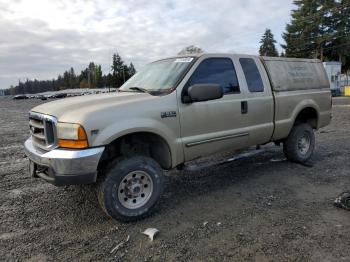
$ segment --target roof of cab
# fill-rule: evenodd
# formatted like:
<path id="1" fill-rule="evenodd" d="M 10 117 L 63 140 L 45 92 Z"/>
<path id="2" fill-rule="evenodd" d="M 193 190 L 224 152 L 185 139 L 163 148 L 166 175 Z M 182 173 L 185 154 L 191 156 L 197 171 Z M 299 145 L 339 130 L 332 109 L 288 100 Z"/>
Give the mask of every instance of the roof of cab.
<path id="1" fill-rule="evenodd" d="M 223 56 L 244 56 L 255 57 L 259 57 L 256 55 L 241 54 L 231 53 L 192 53 L 194 54 L 190 54 L 178 55 L 164 58 L 160 59 L 159 59 L 153 62 L 164 60 L 167 59 L 182 58 L 189 57 L 193 57 L 198 58 L 205 55 L 206 56 L 211 56 L 213 57 L 218 56 L 222 57 Z"/>
<path id="2" fill-rule="evenodd" d="M 218 57 L 229 56 L 234 56 L 241 57 L 239 56 L 248 57 L 255 57 L 260 59 L 263 61 L 278 61 L 299 62 L 318 63 L 322 62 L 318 59 L 297 58 L 277 57 L 272 57 L 253 55 L 246 54 L 232 53 L 207 53 L 203 52 L 205 53 L 197 53 L 181 55 L 178 55 L 157 60 L 154 62 L 169 59 L 180 58 L 191 57 L 198 58 L 205 55 L 206 56 L 211 57 L 220 56 Z"/>

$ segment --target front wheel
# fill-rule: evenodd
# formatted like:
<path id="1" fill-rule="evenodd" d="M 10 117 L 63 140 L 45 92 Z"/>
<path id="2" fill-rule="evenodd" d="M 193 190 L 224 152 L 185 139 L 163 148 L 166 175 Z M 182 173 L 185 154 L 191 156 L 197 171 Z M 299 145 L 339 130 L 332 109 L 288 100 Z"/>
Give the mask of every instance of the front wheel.
<path id="1" fill-rule="evenodd" d="M 110 216 L 115 219 L 127 222 L 137 220 L 143 218 L 151 213 L 159 199 L 163 188 L 163 171 L 159 164 L 151 158 L 142 156 L 135 156 L 130 158 L 114 162 L 99 185 L 98 194 L 99 202 L 103 210 Z"/>
<path id="2" fill-rule="evenodd" d="M 285 156 L 291 161 L 299 163 L 303 163 L 307 162 L 310 158 L 314 150 L 315 144 L 315 136 L 312 127 L 308 124 L 300 124 L 293 127 L 289 135 L 285 141 L 283 147 Z"/>

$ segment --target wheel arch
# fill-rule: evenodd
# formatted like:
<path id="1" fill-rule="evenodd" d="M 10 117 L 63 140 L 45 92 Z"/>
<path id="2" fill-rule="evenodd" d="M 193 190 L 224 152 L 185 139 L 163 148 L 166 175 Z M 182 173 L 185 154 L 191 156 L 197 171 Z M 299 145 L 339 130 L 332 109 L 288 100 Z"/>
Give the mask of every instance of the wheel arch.
<path id="1" fill-rule="evenodd" d="M 170 145 L 164 137 L 160 135 L 153 132 L 147 131 L 137 131 L 123 134 L 115 138 L 107 145 L 101 158 L 98 169 L 101 169 L 106 166 L 106 162 L 119 157 L 127 157 L 135 155 L 143 155 L 148 156 L 152 158 L 164 169 L 168 170 L 172 168 L 173 161 L 172 157 L 173 157 Z"/>
<path id="2" fill-rule="evenodd" d="M 309 106 L 311 105 L 303 107 L 295 116 L 293 127 L 294 126 L 301 123 L 309 123 L 313 129 L 317 129 L 318 127 L 319 114 L 317 108 L 316 110 L 314 106 Z"/>

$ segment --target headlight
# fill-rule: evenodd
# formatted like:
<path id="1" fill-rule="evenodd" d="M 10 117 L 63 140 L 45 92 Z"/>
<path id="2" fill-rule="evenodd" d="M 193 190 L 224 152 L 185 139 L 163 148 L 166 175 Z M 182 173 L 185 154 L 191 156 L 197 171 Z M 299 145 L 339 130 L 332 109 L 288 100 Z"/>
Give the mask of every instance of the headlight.
<path id="1" fill-rule="evenodd" d="M 84 129 L 81 125 L 72 123 L 63 123 L 59 122 L 58 124 L 57 122 L 57 131 L 58 143 L 59 147 L 66 148 L 79 148 L 79 149 L 88 147 L 88 142 L 86 133 Z"/>

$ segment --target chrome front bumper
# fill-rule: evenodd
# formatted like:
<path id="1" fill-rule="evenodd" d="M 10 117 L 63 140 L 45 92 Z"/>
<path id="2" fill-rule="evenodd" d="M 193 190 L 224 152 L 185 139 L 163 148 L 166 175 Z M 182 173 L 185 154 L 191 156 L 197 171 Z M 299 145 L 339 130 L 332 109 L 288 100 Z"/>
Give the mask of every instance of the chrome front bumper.
<path id="1" fill-rule="evenodd" d="M 53 184 L 58 186 L 62 185 L 81 184 L 88 184 L 96 182 L 98 164 L 104 150 L 104 147 L 91 148 L 82 150 L 54 149 L 47 152 L 39 150 L 33 146 L 31 137 L 24 143 L 25 155 L 34 163 L 34 176 L 40 177 Z"/>

